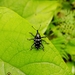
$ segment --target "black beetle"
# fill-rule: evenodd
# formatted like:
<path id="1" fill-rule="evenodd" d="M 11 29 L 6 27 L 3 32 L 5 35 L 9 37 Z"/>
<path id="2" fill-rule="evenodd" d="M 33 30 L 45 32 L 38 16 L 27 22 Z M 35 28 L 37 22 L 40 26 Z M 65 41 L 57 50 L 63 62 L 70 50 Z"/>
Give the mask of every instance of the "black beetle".
<path id="1" fill-rule="evenodd" d="M 41 36 L 38 30 L 37 30 L 32 26 L 37 32 L 36 31 L 36 35 L 34 35 L 34 34 L 30 32 L 30 34 L 35 38 L 27 39 L 30 40 L 34 40 L 34 43 L 32 45 L 30 50 L 32 50 L 34 46 L 37 50 L 40 49 L 41 46 L 44 51 L 44 45 L 43 47 L 42 41 L 44 41 L 47 45 L 48 43 L 46 41 L 41 38 L 45 38 L 46 37 L 41 37 Z"/>

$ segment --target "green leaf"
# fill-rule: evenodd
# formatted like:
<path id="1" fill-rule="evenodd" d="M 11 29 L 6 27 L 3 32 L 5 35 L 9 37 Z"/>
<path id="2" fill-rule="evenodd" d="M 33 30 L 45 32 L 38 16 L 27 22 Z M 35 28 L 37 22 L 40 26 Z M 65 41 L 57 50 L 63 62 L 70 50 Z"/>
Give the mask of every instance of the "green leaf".
<path id="1" fill-rule="evenodd" d="M 17 1 L 13 0 L 0 0 L 0 6 L 4 6 L 9 8 L 13 10 L 26 19 L 31 23 L 37 26 L 39 25 L 43 25 L 42 29 L 45 29 L 46 29 L 46 28 L 50 22 L 50 21 L 52 17 L 55 12 L 55 10 L 57 10 L 58 5 L 59 7 L 59 3 L 56 2 L 58 1 L 45 1 L 31 0 L 15 0 Z M 42 30 L 44 31 L 46 30 Z"/>
<path id="2" fill-rule="evenodd" d="M 55 38 L 52 40 L 51 41 L 57 49 L 61 55 L 61 56 L 67 60 L 69 59 L 69 58 L 65 50 L 66 46 L 65 42 L 66 44 L 66 41 L 64 37 L 57 37 L 59 38 Z"/>
<path id="3" fill-rule="evenodd" d="M 5 68 L 9 73 L 11 69 L 9 65 L 12 65 L 10 66 L 17 68 L 13 70 L 16 70 L 17 69 L 24 73 L 26 75 L 72 75 L 67 66 L 64 62 L 56 49 L 52 44 L 47 38 L 44 38 L 45 42 L 46 41 L 50 43 L 48 45 L 43 42 L 42 42 L 44 46 L 44 52 L 42 49 L 36 50 L 34 47 L 31 52 L 30 49 L 31 45 L 35 42 L 27 40 L 28 38 L 32 38 L 34 37 L 30 35 L 29 32 L 32 32 L 35 36 L 36 32 L 32 27 L 32 24 L 31 24 L 26 20 L 14 12 L 9 9 L 8 9 L 4 7 L 0 7 L 0 16 L 1 14 L 0 19 L 0 58 L 2 61 L 7 63 L 8 65 L 9 63 L 8 67 L 8 71 L 6 67 Z M 43 35 L 41 31 L 39 30 L 41 36 L 41 34 Z M 15 73 L 11 74 L 13 75 Z M 18 74 L 19 73 L 15 74 L 18 75 Z"/>
<path id="4" fill-rule="evenodd" d="M 0 75 L 7 75 L 9 73 L 12 75 L 25 75 L 25 74 L 15 67 L 11 65 L 10 64 L 5 62 L 1 60 L 0 61 Z"/>
<path id="5" fill-rule="evenodd" d="M 75 55 L 75 38 L 71 38 L 71 39 L 67 45 L 66 48 L 66 52 L 70 54 L 71 55 Z"/>
<path id="6" fill-rule="evenodd" d="M 75 62 L 67 62 L 68 67 L 69 67 L 73 74 L 74 75 L 75 75 Z"/>

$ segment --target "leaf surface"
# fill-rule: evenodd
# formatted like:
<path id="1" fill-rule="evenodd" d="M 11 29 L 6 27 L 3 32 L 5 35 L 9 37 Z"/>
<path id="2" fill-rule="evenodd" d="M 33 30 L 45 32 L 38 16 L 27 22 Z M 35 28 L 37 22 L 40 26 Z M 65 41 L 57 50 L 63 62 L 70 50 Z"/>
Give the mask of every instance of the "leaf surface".
<path id="1" fill-rule="evenodd" d="M 26 20 L 20 16 L 16 13 L 11 10 L 4 7 L 0 7 L 0 59 L 4 62 L 5 62 L 14 67 L 20 71 L 24 73 L 22 74 L 29 75 L 72 75 L 69 70 L 65 63 L 64 62 L 56 49 L 52 44 L 47 38 L 45 38 L 43 39 L 49 43 L 50 44 L 45 44 L 43 41 L 42 43 L 44 46 L 44 50 L 43 52 L 42 48 L 38 50 L 34 49 L 36 48 L 34 47 L 31 52 L 30 49 L 31 45 L 35 42 L 33 41 L 26 40 L 29 38 L 33 38 L 33 36 L 28 33 L 31 32 L 32 32 L 35 36 L 36 32 L 32 27 L 32 24 L 31 24 Z M 39 30 L 40 35 L 43 35 L 41 31 Z M 15 74 L 17 75 L 19 73 Z"/>
<path id="2" fill-rule="evenodd" d="M 42 1 L 38 0 L 0 0 L 0 6 L 8 7 L 9 8 L 13 10 L 21 16 L 28 20 L 28 21 L 36 26 L 41 25 L 42 25 L 43 33 L 47 28 L 46 27 L 48 26 L 52 18 L 54 13 L 56 12 L 54 11 L 59 10 L 57 8 L 59 5 L 60 4 L 56 1 L 44 1 L 40 0 Z"/>

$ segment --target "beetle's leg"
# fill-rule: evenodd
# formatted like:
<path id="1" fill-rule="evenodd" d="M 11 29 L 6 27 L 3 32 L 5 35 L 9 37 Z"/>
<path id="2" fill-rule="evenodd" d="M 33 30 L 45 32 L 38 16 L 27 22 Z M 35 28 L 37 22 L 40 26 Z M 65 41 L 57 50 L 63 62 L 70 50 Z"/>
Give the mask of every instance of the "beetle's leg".
<path id="1" fill-rule="evenodd" d="M 29 32 L 31 35 L 35 37 L 35 35 L 33 33 Z"/>
<path id="2" fill-rule="evenodd" d="M 47 44 L 50 44 L 45 41 L 45 40 L 41 40 L 43 41 Z"/>
<path id="3" fill-rule="evenodd" d="M 41 45 L 44 52 L 44 47 L 42 43 Z"/>
<path id="4" fill-rule="evenodd" d="M 29 40 L 35 40 L 32 38 L 30 39 L 26 39 Z"/>
<path id="5" fill-rule="evenodd" d="M 34 45 L 33 43 L 30 50 L 32 50 Z"/>
<path id="6" fill-rule="evenodd" d="M 44 37 L 40 37 L 42 38 L 46 38 L 46 36 L 42 36 Z"/>

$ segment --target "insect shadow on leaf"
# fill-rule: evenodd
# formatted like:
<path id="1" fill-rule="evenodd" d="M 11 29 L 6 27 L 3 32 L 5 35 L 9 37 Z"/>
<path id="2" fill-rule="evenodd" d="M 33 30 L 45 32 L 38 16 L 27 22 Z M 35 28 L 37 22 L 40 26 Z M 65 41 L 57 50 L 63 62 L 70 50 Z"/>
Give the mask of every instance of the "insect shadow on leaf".
<path id="1" fill-rule="evenodd" d="M 34 30 L 36 30 L 36 35 L 33 34 L 33 33 L 29 32 L 33 36 L 33 38 L 27 40 L 33 40 L 35 42 L 32 45 L 30 50 L 32 50 L 33 49 L 33 47 L 36 48 L 37 50 L 40 49 L 41 46 L 44 52 L 44 47 L 42 43 L 42 41 L 44 41 L 46 44 L 50 44 L 45 41 L 45 40 L 43 40 L 42 38 L 46 38 L 46 36 L 41 37 L 41 35 L 40 36 L 39 29 L 40 29 L 40 27 L 37 30 L 32 26 Z M 41 25 L 40 25 L 41 26 Z"/>

